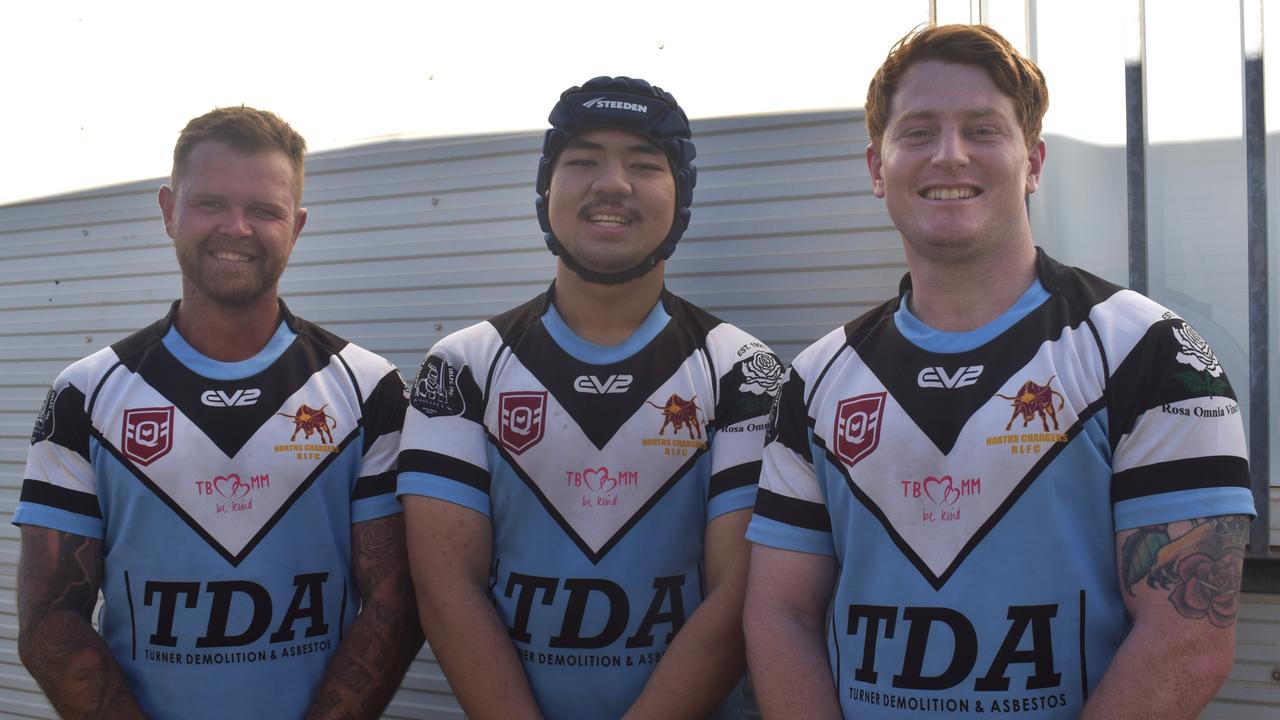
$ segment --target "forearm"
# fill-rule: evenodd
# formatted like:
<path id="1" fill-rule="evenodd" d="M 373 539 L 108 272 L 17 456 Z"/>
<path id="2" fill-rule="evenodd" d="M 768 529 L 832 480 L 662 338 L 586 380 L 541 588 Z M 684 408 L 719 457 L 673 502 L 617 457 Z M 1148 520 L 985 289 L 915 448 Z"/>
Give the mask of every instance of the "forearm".
<path id="1" fill-rule="evenodd" d="M 786 613 L 751 611 L 746 620 L 747 657 L 752 671 L 752 683 L 763 717 L 767 719 L 801 717 L 816 720 L 841 718 L 841 711 L 836 688 L 827 655 L 822 624 L 803 621 Z"/>
<path id="2" fill-rule="evenodd" d="M 99 635 L 83 617 L 69 611 L 55 611 L 45 616 L 38 626 L 23 634 L 19 642 L 19 652 L 24 665 L 37 682 L 61 717 L 70 720 L 101 718 L 120 720 L 146 718 L 130 690 L 122 670 Z"/>
<path id="3" fill-rule="evenodd" d="M 422 643 L 405 546 L 405 525 L 399 513 L 355 524 L 352 529 L 352 559 L 356 583 L 363 600 L 361 610 L 329 663 L 306 716 L 307 720 L 362 718 L 376 718 L 390 701 Z"/>
<path id="4" fill-rule="evenodd" d="M 1123 643 L 1101 681 L 1090 696 L 1080 720 L 1195 720 L 1221 686 L 1231 665 L 1231 656 L 1213 648 L 1206 649 L 1193 639 L 1178 635 L 1134 632 Z M 1221 629 L 1223 633 L 1235 634 L 1233 630 Z"/>
<path id="5" fill-rule="evenodd" d="M 475 720 L 535 719 L 541 716 L 528 681 L 506 628 L 483 590 L 472 587 L 466 589 L 442 590 L 440 598 L 429 592 L 420 598 L 419 608 L 428 642 L 468 718 Z"/>
<path id="6" fill-rule="evenodd" d="M 737 588 L 723 587 L 711 593 L 689 618 L 677 634 L 635 702 L 624 716 L 626 720 L 654 719 L 705 718 L 719 705 L 742 678 L 746 668 L 745 645 L 742 634 L 742 586 Z"/>
<path id="7" fill-rule="evenodd" d="M 327 666 L 325 674 L 306 715 L 307 720 L 334 720 L 350 718 L 377 718 L 395 694 L 409 665 L 422 645 L 422 636 L 413 606 L 407 603 L 389 606 L 385 603 L 367 602 Z"/>
<path id="8" fill-rule="evenodd" d="M 89 620 L 97 599 L 102 569 L 101 546 L 97 540 L 34 526 L 23 526 L 17 598 L 19 627 L 18 648 L 21 661 L 40 686 L 61 717 L 71 720 L 86 718 L 130 719 L 145 718 L 120 666 Z"/>

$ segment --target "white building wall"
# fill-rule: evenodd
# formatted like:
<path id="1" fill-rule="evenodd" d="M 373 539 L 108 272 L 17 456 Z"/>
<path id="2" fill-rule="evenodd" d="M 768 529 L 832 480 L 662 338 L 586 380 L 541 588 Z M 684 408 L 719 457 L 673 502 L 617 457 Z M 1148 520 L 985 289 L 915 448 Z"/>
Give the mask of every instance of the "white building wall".
<path id="1" fill-rule="evenodd" d="M 545 288 L 554 269 L 533 213 L 533 182 L 541 136 L 530 133 L 383 143 L 309 157 L 305 192 L 310 219 L 282 281 L 282 294 L 295 312 L 387 357 L 412 377 L 426 348 L 445 335 L 518 304 Z M 905 266 L 900 242 L 881 201 L 873 198 L 863 156 L 866 139 L 859 112 L 844 111 L 715 119 L 695 122 L 699 172 L 692 226 L 667 270 L 671 289 L 765 340 L 788 361 L 805 345 L 893 294 Z M 0 208 L 0 717 L 55 717 L 17 660 L 14 591 L 19 532 L 9 522 L 18 496 L 32 418 L 52 378 L 67 364 L 154 321 L 179 293 L 177 266 L 154 199 L 159 179 Z M 1271 596 L 1245 598 L 1237 669 L 1210 717 L 1246 720 L 1280 710 L 1280 685 L 1269 681 L 1270 666 L 1280 664 L 1280 603 Z M 386 714 L 393 718 L 461 718 L 439 669 L 425 649 Z M 1059 182 L 1063 193 L 1076 192 L 1094 166 L 1084 159 Z"/>

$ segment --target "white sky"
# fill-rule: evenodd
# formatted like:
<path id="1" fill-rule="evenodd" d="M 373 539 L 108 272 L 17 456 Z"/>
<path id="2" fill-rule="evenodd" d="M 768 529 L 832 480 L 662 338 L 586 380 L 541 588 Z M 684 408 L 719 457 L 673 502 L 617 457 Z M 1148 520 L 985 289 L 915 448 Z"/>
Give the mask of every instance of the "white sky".
<path id="1" fill-rule="evenodd" d="M 314 152 L 382 139 L 540 129 L 559 91 L 599 74 L 640 76 L 670 89 L 693 118 L 839 107 L 861 107 L 869 78 L 895 40 L 929 15 L 929 0 L 648 0 L 642 3 L 434 0 L 345 2 L 274 0 L 186 3 L 176 0 L 6 2 L 0 10 L 0 83 L 5 100 L 0 122 L 0 204 L 165 175 L 176 135 L 187 120 L 217 106 L 243 103 L 275 111 L 298 128 Z M 1207 13 L 1196 0 L 1164 0 L 1147 4 L 1148 23 L 1192 24 L 1203 39 L 1188 53 L 1183 32 L 1148 30 L 1150 105 L 1152 141 L 1239 134 L 1238 4 L 1223 2 L 1221 12 Z M 1100 0 L 1039 3 L 1039 60 L 1049 77 L 1052 103 L 1046 129 L 1105 144 L 1123 144 L 1123 25 L 1117 3 Z M 988 0 L 989 21 L 1012 38 L 1021 27 L 1022 0 Z M 970 0 L 938 0 L 942 20 L 965 20 Z M 1184 102 L 1192 92 L 1215 112 L 1188 113 Z"/>

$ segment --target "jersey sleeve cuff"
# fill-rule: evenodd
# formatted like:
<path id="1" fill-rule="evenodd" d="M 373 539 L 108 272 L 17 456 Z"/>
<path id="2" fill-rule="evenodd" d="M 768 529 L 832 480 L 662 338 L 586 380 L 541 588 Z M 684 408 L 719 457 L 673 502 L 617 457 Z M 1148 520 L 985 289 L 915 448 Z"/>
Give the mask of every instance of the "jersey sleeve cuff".
<path id="1" fill-rule="evenodd" d="M 402 508 L 394 495 L 389 493 L 356 500 L 351 503 L 351 517 L 353 523 L 361 522 L 380 518 L 401 512 Z"/>
<path id="2" fill-rule="evenodd" d="M 835 550 L 830 533 L 799 528 L 757 515 L 755 515 L 749 524 L 746 535 L 747 539 L 754 543 L 780 549 L 835 557 Z"/>
<path id="3" fill-rule="evenodd" d="M 403 495 L 417 495 L 439 499 L 463 506 L 481 513 L 487 517 L 491 517 L 489 498 L 487 494 L 467 484 L 435 475 L 419 472 L 401 472 L 398 477 L 396 493 L 397 497 Z"/>
<path id="4" fill-rule="evenodd" d="M 752 484 L 731 489 L 715 495 L 708 501 L 708 522 L 723 514 L 743 509 L 748 509 L 754 506 L 756 495 L 756 485 Z"/>
<path id="5" fill-rule="evenodd" d="M 1117 502 L 1113 508 L 1116 531 L 1197 518 L 1231 515 L 1256 516 L 1252 494 L 1248 489 L 1236 487 L 1218 487 L 1179 491 Z"/>
<path id="6" fill-rule="evenodd" d="M 102 519 L 71 513 L 44 505 L 19 502 L 12 519 L 14 525 L 30 525 L 44 527 L 81 536 L 99 539 L 104 538 L 104 528 Z"/>

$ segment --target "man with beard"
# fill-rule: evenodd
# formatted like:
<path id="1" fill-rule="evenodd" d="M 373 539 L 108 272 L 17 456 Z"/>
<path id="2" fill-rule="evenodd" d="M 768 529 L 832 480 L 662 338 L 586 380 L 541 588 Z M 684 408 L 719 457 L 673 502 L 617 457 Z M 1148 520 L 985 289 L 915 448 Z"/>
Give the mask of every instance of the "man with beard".
<path id="1" fill-rule="evenodd" d="M 428 352 L 413 388 L 402 443 L 398 491 L 405 505 L 412 570 L 427 638 L 469 718 L 740 718 L 743 657 L 741 609 L 747 554 L 744 532 L 758 476 L 765 418 L 782 376 L 777 359 L 762 343 L 664 289 L 664 266 L 688 222 L 695 175 L 688 119 L 670 94 L 639 79 L 601 77 L 565 91 L 551 113 L 538 174 L 536 206 L 546 242 L 558 259 L 553 286 L 524 305 L 446 337 Z"/>
<path id="2" fill-rule="evenodd" d="M 1043 74 L 996 32 L 984 26 L 950 25 L 912 32 L 892 50 L 868 89 L 866 156 L 874 193 L 883 199 L 904 244 L 908 270 L 896 297 L 827 335 L 797 356 L 780 396 L 749 536 L 754 543 L 746 614 L 751 673 L 766 717 L 836 718 L 983 717 L 999 712 L 1043 719 L 1194 718 L 1220 687 L 1232 665 L 1236 599 L 1252 501 L 1239 408 L 1218 359 L 1189 324 L 1150 299 L 1048 258 L 1033 242 L 1025 197 L 1038 188 L 1046 153 L 1040 130 L 1048 96 Z"/>
<path id="3" fill-rule="evenodd" d="M 23 529 L 18 593 L 20 657 L 63 718 L 378 717 L 421 643 L 405 557 L 403 520 L 393 493 L 395 456 L 405 403 L 401 378 L 389 362 L 291 314 L 276 294 L 279 279 L 308 215 L 302 206 L 304 139 L 279 117 L 250 107 L 229 107 L 193 119 L 179 136 L 169 185 L 159 190 L 159 204 L 182 271 L 182 295 L 164 319 L 71 365 L 58 376 L 37 419 L 15 522 Z M 101 589 L 100 636 L 89 620 Z"/>

